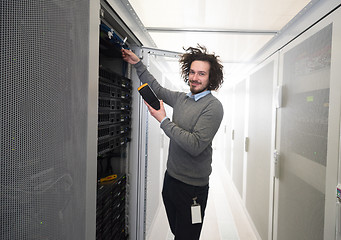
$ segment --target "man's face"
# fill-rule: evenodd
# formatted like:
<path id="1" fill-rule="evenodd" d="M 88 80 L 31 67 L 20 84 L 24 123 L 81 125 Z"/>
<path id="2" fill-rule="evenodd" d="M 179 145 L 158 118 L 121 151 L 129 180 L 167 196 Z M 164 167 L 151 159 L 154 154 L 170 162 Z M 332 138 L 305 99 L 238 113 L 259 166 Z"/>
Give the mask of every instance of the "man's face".
<path id="1" fill-rule="evenodd" d="M 210 66 L 209 62 L 205 61 L 201 61 L 197 60 L 192 62 L 189 73 L 189 78 L 188 76 L 190 86 L 190 90 L 192 94 L 196 94 L 204 91 L 208 89 L 209 83 L 209 76 Z"/>

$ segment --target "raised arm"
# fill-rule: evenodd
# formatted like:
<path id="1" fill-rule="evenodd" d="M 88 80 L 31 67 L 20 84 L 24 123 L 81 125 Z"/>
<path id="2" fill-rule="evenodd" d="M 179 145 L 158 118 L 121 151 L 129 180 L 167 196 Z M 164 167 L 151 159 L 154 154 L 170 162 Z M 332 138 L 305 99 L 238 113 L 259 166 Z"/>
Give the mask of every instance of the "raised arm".
<path id="1" fill-rule="evenodd" d="M 162 87 L 159 83 L 154 77 L 148 70 L 147 68 L 140 60 L 132 51 L 126 49 L 122 49 L 122 56 L 123 60 L 131 64 L 133 64 L 136 70 L 138 76 L 141 82 L 146 83 L 148 83 L 153 90 L 159 98 L 160 99 L 161 99 L 167 104 L 173 107 L 174 103 L 177 98 L 177 94 L 179 94 L 178 92 L 170 91 L 169 89 Z"/>
<path id="2" fill-rule="evenodd" d="M 139 62 L 141 60 L 131 51 L 126 49 L 122 49 L 121 52 L 122 52 L 122 56 L 123 60 L 129 63 L 134 65 L 135 64 Z"/>

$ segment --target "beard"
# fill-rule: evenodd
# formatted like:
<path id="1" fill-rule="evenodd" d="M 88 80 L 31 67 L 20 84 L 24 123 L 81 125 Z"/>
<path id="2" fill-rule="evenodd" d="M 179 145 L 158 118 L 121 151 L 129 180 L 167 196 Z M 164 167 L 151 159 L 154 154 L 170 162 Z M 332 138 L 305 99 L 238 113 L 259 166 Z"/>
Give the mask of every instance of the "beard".
<path id="1" fill-rule="evenodd" d="M 197 81 L 190 80 L 189 82 L 190 88 L 191 93 L 193 94 L 197 94 L 207 90 L 208 88 L 208 83 L 207 86 L 201 84 Z"/>

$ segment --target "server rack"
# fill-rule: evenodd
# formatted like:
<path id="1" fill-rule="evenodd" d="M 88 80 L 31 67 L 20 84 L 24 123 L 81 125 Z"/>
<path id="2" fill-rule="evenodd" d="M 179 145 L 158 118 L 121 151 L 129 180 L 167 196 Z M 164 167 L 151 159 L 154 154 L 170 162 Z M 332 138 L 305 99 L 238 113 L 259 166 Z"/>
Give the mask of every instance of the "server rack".
<path id="1" fill-rule="evenodd" d="M 96 216 L 96 239 L 128 239 L 127 188 L 127 171 L 129 159 L 129 143 L 131 139 L 131 122 L 132 100 L 132 80 L 126 76 L 130 76 L 128 64 L 121 59 L 121 48 L 129 48 L 123 39 L 123 33 L 119 34 L 115 27 L 118 24 L 113 20 L 113 16 L 104 10 L 110 8 L 108 4 L 104 1 L 100 4 L 106 7 L 102 11 L 99 35 L 99 62 L 98 95 L 98 130 L 97 171 L 97 178 L 98 182 L 97 189 Z"/>
<path id="2" fill-rule="evenodd" d="M 138 201 L 136 196 L 138 179 L 143 178 L 137 174 L 138 164 L 137 154 L 139 141 L 136 133 L 140 127 L 131 127 L 133 120 L 140 117 L 129 117 L 140 113 L 136 98 L 128 95 L 132 94 L 129 68 L 120 57 L 120 51 L 122 37 L 128 36 L 127 45 L 141 46 L 142 44 L 112 9 L 123 2 L 98 0 L 62 1 L 56 0 L 47 2 L 27 1 L 14 4 L 9 1 L 1 1 L 0 23 L 1 62 L 0 113 L 1 134 L 0 143 L 0 187 L 1 191 L 0 208 L 0 239 L 95 239 L 96 227 L 101 238 L 116 228 L 122 239 L 127 237 L 128 220 L 133 224 L 137 221 L 133 217 L 127 218 L 127 207 L 134 209 L 130 213 L 134 213 Z M 114 30 L 118 38 L 118 46 L 108 37 L 108 31 L 98 39 L 99 28 L 106 26 Z M 110 175 L 117 174 L 117 179 L 97 185 L 96 180 Z M 135 160 L 129 183 L 127 169 L 130 158 Z M 97 206 L 102 208 L 98 212 L 98 220 L 96 225 L 96 186 L 97 188 Z M 129 187 L 134 189 L 133 197 L 128 197 Z M 116 239 L 115 234 L 111 233 L 105 239 Z M 133 225 L 130 229 L 133 235 L 137 227 Z M 128 206 L 127 202 L 132 199 L 133 203 Z"/>

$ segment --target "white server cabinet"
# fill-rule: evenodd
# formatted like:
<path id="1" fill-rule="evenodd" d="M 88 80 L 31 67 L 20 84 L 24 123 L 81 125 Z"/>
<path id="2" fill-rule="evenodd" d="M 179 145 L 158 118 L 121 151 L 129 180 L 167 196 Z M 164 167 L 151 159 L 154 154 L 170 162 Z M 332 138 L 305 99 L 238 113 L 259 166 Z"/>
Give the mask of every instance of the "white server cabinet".
<path id="1" fill-rule="evenodd" d="M 274 194 L 274 239 L 335 239 L 336 226 L 335 221 L 337 214 L 336 203 L 337 168 L 339 160 L 340 114 L 340 83 L 339 79 L 340 71 L 337 66 L 340 61 L 339 33 L 340 19 L 340 9 L 338 9 L 293 41 L 281 51 L 279 83 L 283 88 L 282 105 L 278 112 L 277 121 L 278 130 L 276 137 L 276 148 L 279 153 L 279 173 L 276 179 Z"/>
<path id="2" fill-rule="evenodd" d="M 340 5 L 334 1 L 324 1 L 290 26 L 264 52 L 273 51 L 269 57 L 252 72 L 242 79 L 250 79 L 246 95 L 244 86 L 246 81 L 242 81 L 233 89 L 236 100 L 233 107 L 246 106 L 249 121 L 244 124 L 234 124 L 235 138 L 232 144 L 233 152 L 231 172 L 233 182 L 241 197 L 241 201 L 260 239 L 340 239 L 341 220 L 340 193 L 336 190 L 340 183 L 340 80 L 340 42 Z M 243 141 L 246 137 L 250 138 L 246 149 Z M 249 106 L 243 103 L 249 98 Z M 235 119 L 244 113 L 238 112 Z M 242 161 L 245 154 L 247 155 L 246 161 Z M 263 87 L 259 89 L 257 83 Z M 244 129 L 248 130 L 241 134 Z"/>

